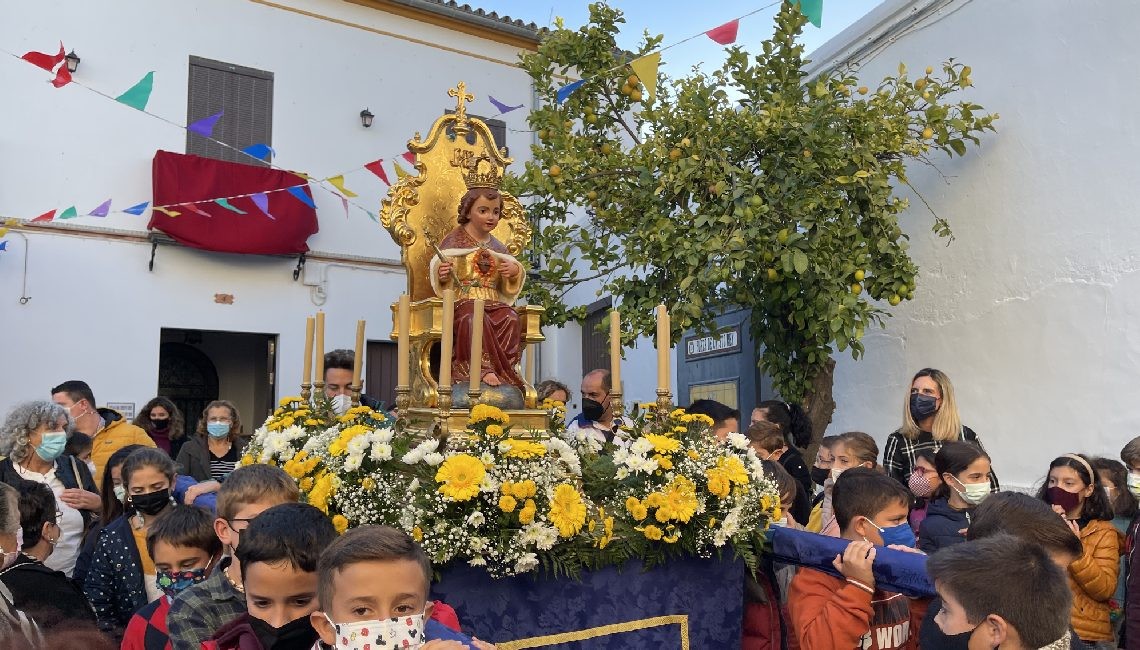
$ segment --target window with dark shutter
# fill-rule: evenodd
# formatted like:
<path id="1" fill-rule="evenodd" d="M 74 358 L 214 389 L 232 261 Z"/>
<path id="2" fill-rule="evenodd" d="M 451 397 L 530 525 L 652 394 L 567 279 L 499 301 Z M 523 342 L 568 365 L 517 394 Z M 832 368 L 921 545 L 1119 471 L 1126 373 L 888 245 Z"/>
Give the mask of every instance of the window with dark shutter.
<path id="1" fill-rule="evenodd" d="M 500 148 L 504 148 L 508 147 L 506 125 L 504 121 L 496 119 L 487 119 L 474 114 L 468 113 L 468 117 L 482 120 L 488 127 L 495 141 L 496 146 Z M 475 145 L 475 138 L 474 133 L 469 133 L 467 139 L 469 144 Z M 447 109 L 445 113 L 450 114 L 455 113 L 454 109 Z"/>
<path id="2" fill-rule="evenodd" d="M 610 369 L 609 341 L 608 330 L 601 326 L 612 305 L 612 299 L 608 297 L 587 306 L 587 315 L 582 325 L 582 366 L 584 374 L 596 369 Z"/>
<path id="3" fill-rule="evenodd" d="M 212 138 L 235 148 L 230 148 L 187 130 L 186 153 L 220 160 L 249 164 L 259 163 L 239 150 L 257 144 L 272 146 L 273 73 L 193 56 L 189 56 L 188 106 L 187 124 L 224 111 L 223 115 L 213 129 Z M 271 157 L 267 154 L 261 164 L 265 165 Z"/>

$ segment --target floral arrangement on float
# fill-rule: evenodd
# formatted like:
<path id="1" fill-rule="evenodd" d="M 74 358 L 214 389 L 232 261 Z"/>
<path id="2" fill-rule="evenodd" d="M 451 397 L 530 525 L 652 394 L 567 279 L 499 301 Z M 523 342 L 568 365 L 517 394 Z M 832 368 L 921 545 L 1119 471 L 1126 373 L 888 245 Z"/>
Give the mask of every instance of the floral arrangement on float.
<path id="1" fill-rule="evenodd" d="M 545 570 L 555 575 L 577 576 L 582 570 L 614 565 L 639 557 L 647 568 L 681 555 L 708 557 L 730 550 L 755 569 L 769 522 L 780 517 L 778 492 L 743 435 L 733 434 L 725 444 L 710 436 L 711 419 L 678 409 L 660 414 L 654 404 L 642 404 L 624 431 L 625 445 L 603 444 L 588 436 L 565 438 L 563 404 L 546 402 L 556 424 L 550 432 L 513 430 L 508 413 L 482 403 L 472 408 L 466 431 L 452 434 L 446 443 L 409 431 L 385 415 L 360 405 L 339 416 L 318 412 L 300 397 L 287 397 L 254 435 L 242 462 L 279 465 L 298 482 L 304 500 L 330 514 L 339 531 L 356 525 L 381 524 L 401 528 L 419 541 L 437 566 L 457 561 L 483 567 L 495 578 Z"/>

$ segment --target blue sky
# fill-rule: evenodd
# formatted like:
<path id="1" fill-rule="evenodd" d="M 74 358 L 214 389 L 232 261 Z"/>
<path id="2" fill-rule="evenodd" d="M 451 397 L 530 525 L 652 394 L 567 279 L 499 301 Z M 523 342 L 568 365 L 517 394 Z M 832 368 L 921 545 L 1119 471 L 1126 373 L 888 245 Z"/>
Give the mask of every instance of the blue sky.
<path id="1" fill-rule="evenodd" d="M 625 49 L 633 49 L 640 41 L 644 30 L 664 35 L 663 45 L 669 45 L 771 4 L 775 0 L 722 0 L 716 3 L 682 2 L 654 0 L 609 0 L 609 4 L 624 11 L 626 21 L 618 44 Z M 552 26 L 553 16 L 562 16 L 567 28 L 577 28 L 586 22 L 589 14 L 586 1 L 514 0 L 473 0 L 472 5 L 544 26 Z M 824 0 L 822 30 L 809 24 L 805 26 L 801 39 L 809 53 L 880 4 L 881 0 Z M 724 48 L 704 36 L 671 48 L 664 56 L 662 70 L 671 76 L 684 75 L 694 65 L 700 63 L 706 72 L 718 68 L 724 59 Z M 773 28 L 772 19 L 779 7 L 775 4 L 740 21 L 737 44 L 752 52 L 759 51 L 759 43 L 770 36 Z"/>

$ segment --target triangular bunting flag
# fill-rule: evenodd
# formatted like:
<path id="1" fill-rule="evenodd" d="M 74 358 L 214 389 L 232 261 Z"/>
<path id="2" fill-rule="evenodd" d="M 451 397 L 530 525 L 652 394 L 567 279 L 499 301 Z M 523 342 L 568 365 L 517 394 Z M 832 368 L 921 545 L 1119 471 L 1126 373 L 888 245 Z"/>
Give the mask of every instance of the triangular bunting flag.
<path id="1" fill-rule="evenodd" d="M 806 16 L 809 22 L 818 28 L 821 28 L 822 22 L 822 10 L 823 0 L 799 0 L 801 12 Z"/>
<path id="2" fill-rule="evenodd" d="M 8 243 L 7 239 L 4 241 L 0 242 L 0 251 L 6 251 Z"/>
<path id="3" fill-rule="evenodd" d="M 739 23 L 739 19 L 735 19 L 704 33 L 713 41 L 721 45 L 728 45 L 734 43 L 737 39 Z"/>
<path id="4" fill-rule="evenodd" d="M 105 217 L 108 215 L 112 200 L 108 199 L 87 214 L 88 216 Z"/>
<path id="5" fill-rule="evenodd" d="M 556 103 L 560 104 L 564 101 L 586 81 L 584 80 L 579 80 L 562 87 L 556 91 Z"/>
<path id="6" fill-rule="evenodd" d="M 117 101 L 141 111 L 145 111 L 153 86 L 154 71 L 150 71 L 141 80 L 125 92 L 116 98 Z"/>
<path id="7" fill-rule="evenodd" d="M 213 201 L 218 205 L 228 210 L 243 215 L 248 213 L 234 206 L 225 198 L 220 198 Z"/>
<path id="8" fill-rule="evenodd" d="M 71 74 L 66 65 L 61 65 L 57 70 L 55 78 L 51 82 L 54 87 L 59 88 L 71 82 L 72 78 Z"/>
<path id="9" fill-rule="evenodd" d="M 364 168 L 371 172 L 380 178 L 386 185 L 390 186 L 391 184 L 382 165 L 383 159 L 378 160 L 364 165 Z"/>
<path id="10" fill-rule="evenodd" d="M 379 219 L 377 215 L 375 213 L 366 210 L 366 212 L 370 219 L 374 221 L 375 222 L 379 223 Z"/>
<path id="11" fill-rule="evenodd" d="M 276 220 L 269 212 L 269 200 L 266 193 L 256 193 L 250 197 L 261 212 L 263 212 L 269 219 Z"/>
<path id="12" fill-rule="evenodd" d="M 4 227 L 0 227 L 0 238 L 2 238 L 6 236 L 9 230 L 8 228 Z"/>
<path id="13" fill-rule="evenodd" d="M 224 110 L 210 116 L 199 120 L 187 126 L 187 130 L 198 134 L 208 138 L 212 136 L 212 132 L 217 122 L 224 114 Z"/>
<path id="14" fill-rule="evenodd" d="M 501 114 L 505 114 L 523 107 L 525 104 L 520 104 L 516 106 L 509 106 L 488 95 L 488 101 L 490 101 Z"/>
<path id="15" fill-rule="evenodd" d="M 55 216 L 56 210 L 53 209 L 31 220 L 31 222 L 49 222 L 53 220 Z"/>
<path id="16" fill-rule="evenodd" d="M 252 157 L 263 161 L 267 155 L 275 155 L 275 151 L 270 147 L 263 143 L 258 143 L 242 149 L 243 152 Z"/>
<path id="17" fill-rule="evenodd" d="M 348 199 L 343 196 L 341 196 L 342 205 L 346 216 L 346 221 L 349 217 L 349 204 Z"/>
<path id="18" fill-rule="evenodd" d="M 402 154 L 401 153 L 401 157 L 405 159 L 409 164 L 415 166 L 416 158 L 414 153 L 409 151 Z"/>
<path id="19" fill-rule="evenodd" d="M 58 218 L 62 220 L 63 219 L 69 219 L 74 218 L 78 216 L 75 206 L 71 206 L 63 211 Z"/>
<path id="20" fill-rule="evenodd" d="M 64 47 L 61 40 L 58 55 L 52 55 L 34 51 L 30 51 L 21 56 L 20 58 L 49 72 L 53 71 L 65 58 Z"/>
<path id="21" fill-rule="evenodd" d="M 328 178 L 327 180 L 339 190 L 344 195 L 348 197 L 355 197 L 359 195 L 346 188 L 343 174 Z"/>
<path id="22" fill-rule="evenodd" d="M 657 73 L 661 58 L 661 53 L 657 52 L 652 54 L 641 57 L 631 62 L 630 65 L 633 70 L 647 89 L 650 102 L 655 98 L 655 94 L 657 82 Z"/>
<path id="23" fill-rule="evenodd" d="M 150 202 L 144 202 L 139 204 L 132 206 L 123 210 L 124 213 L 135 215 L 137 216 L 142 214 L 146 209 Z"/>
<path id="24" fill-rule="evenodd" d="M 307 186 L 302 187 L 298 186 L 299 187 L 290 187 L 286 189 L 289 193 L 312 209 L 316 209 L 316 205 L 307 190 L 308 190 Z"/>
<path id="25" fill-rule="evenodd" d="M 172 218 L 177 217 L 181 215 L 181 213 L 166 207 L 159 206 L 155 206 L 152 211 L 160 212 Z"/>
<path id="26" fill-rule="evenodd" d="M 407 171 L 402 168 L 398 163 L 394 161 L 393 165 L 398 179 L 402 179 L 409 175 Z"/>
<path id="27" fill-rule="evenodd" d="M 177 206 L 188 211 L 208 218 L 213 218 L 209 213 L 202 210 L 192 203 L 184 203 Z"/>

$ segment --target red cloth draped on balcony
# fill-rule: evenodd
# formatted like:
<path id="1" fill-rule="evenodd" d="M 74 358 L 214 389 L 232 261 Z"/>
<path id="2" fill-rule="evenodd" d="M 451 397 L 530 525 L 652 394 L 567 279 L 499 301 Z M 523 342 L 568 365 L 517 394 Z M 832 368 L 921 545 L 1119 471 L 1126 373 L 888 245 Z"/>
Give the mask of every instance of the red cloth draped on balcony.
<path id="1" fill-rule="evenodd" d="M 155 210 L 147 228 L 160 230 L 186 246 L 212 251 L 251 254 L 294 254 L 309 251 L 306 240 L 319 230 L 315 209 L 283 188 L 296 187 L 312 200 L 304 178 L 290 172 L 157 150 L 153 162 L 153 206 L 167 206 L 180 216 L 173 217 Z M 241 214 L 215 203 L 214 199 L 265 192 L 271 219 L 255 203 L 251 196 L 229 199 L 228 204 L 246 213 Z"/>

